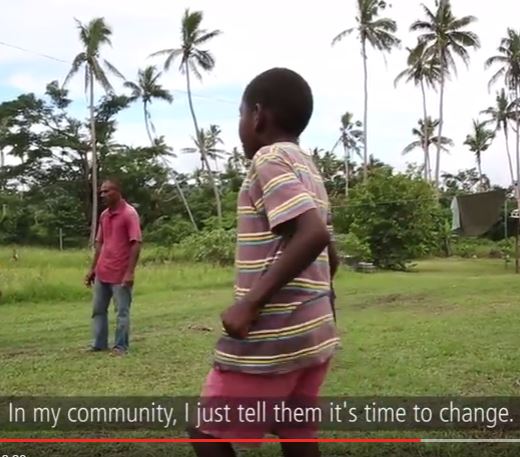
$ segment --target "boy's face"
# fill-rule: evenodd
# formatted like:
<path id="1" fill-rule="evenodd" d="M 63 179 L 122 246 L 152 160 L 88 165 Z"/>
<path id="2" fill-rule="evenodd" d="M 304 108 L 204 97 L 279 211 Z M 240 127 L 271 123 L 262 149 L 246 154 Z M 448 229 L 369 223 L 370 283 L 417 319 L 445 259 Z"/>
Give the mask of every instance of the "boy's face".
<path id="1" fill-rule="evenodd" d="M 261 146 L 258 136 L 258 113 L 256 109 L 250 108 L 243 100 L 240 107 L 239 135 L 245 154 L 248 159 L 252 159 L 255 154 Z"/>

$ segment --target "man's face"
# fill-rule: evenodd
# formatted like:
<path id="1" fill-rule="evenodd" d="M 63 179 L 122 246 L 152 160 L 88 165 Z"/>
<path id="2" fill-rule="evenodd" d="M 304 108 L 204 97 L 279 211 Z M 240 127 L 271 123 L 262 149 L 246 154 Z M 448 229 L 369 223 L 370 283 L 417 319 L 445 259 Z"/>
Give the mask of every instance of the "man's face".
<path id="1" fill-rule="evenodd" d="M 108 181 L 109 182 L 104 182 L 101 186 L 100 191 L 100 195 L 104 204 L 107 206 L 112 206 L 117 203 L 121 198 L 120 192 L 114 184 Z"/>

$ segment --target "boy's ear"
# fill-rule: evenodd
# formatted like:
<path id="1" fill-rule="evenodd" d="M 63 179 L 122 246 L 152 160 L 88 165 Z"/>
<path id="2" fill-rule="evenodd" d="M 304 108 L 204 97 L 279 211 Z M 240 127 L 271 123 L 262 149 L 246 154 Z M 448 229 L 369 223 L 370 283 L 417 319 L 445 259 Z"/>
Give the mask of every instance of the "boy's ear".
<path id="1" fill-rule="evenodd" d="M 255 106 L 253 111 L 254 127 L 256 133 L 260 133 L 265 129 L 266 121 L 266 112 L 258 102 Z"/>

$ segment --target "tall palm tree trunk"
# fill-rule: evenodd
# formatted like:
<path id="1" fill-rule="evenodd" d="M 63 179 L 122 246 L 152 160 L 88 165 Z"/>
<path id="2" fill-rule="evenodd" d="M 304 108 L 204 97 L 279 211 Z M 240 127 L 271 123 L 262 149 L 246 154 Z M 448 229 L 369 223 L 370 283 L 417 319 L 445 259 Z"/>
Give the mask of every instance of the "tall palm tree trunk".
<path id="1" fill-rule="evenodd" d="M 89 108 L 90 112 L 91 142 L 92 155 L 91 168 L 92 196 L 92 212 L 91 219 L 90 242 L 90 246 L 94 246 L 95 242 L 97 227 L 98 205 L 98 174 L 97 151 L 97 146 L 94 105 L 94 78 L 92 70 L 90 68 L 89 73 L 90 97 L 90 104 Z"/>
<path id="2" fill-rule="evenodd" d="M 220 226 L 222 222 L 222 213 L 221 202 L 219 192 L 216 183 L 212 174 L 207 155 L 204 146 L 201 141 L 200 150 L 202 157 L 204 163 L 208 172 L 208 178 L 213 189 L 217 208 L 217 214 Z M 187 86 L 189 106 L 194 125 L 196 136 L 196 138 L 199 138 L 199 132 L 200 132 L 193 105 L 191 92 L 190 73 L 188 62 L 186 62 L 185 67 Z"/>
<path id="3" fill-rule="evenodd" d="M 362 39 L 362 54 L 363 58 L 364 78 L 364 139 L 364 156 L 363 175 L 363 179 L 365 183 L 368 178 L 368 113 L 368 71 L 367 64 L 366 43 L 366 39 Z"/>
<path id="4" fill-rule="evenodd" d="M 482 173 L 481 156 L 481 152 L 479 151 L 477 151 L 476 156 L 478 169 L 479 177 L 479 190 L 482 191 L 483 191 L 483 182 Z"/>
<path id="5" fill-rule="evenodd" d="M 513 165 L 510 149 L 509 144 L 509 136 L 508 132 L 507 121 L 506 122 L 503 127 L 504 127 L 504 134 L 506 145 L 506 149 L 509 167 L 511 178 L 511 185 L 514 186 L 515 184 Z"/>
<path id="6" fill-rule="evenodd" d="M 428 137 L 427 114 L 426 93 L 425 89 L 424 82 L 421 78 L 420 84 L 422 93 L 423 111 L 423 140 L 424 162 L 424 178 L 427 183 L 430 179 L 430 167 L 429 152 Z"/>
<path id="7" fill-rule="evenodd" d="M 180 197 L 183 204 L 187 212 L 195 231 L 198 231 L 198 227 L 195 220 L 188 202 L 177 179 L 173 170 L 172 169 L 170 175 L 172 179 Z M 152 147 L 155 146 L 155 139 L 154 139 L 149 126 L 150 119 L 150 115 L 148 111 L 147 103 L 143 103 L 144 111 L 144 115 L 146 130 L 151 143 Z"/>
<path id="8" fill-rule="evenodd" d="M 518 204 L 518 208 L 520 211 L 520 115 L 519 104 L 515 103 L 516 132 L 516 162 L 517 166 L 516 183 L 516 187 L 517 191 L 516 193 Z M 519 84 L 516 84 L 515 92 L 516 90 L 516 96 L 515 100 L 519 100 Z M 520 228 L 520 222 L 519 225 Z"/>
<path id="9" fill-rule="evenodd" d="M 440 179 L 440 170 L 441 148 L 441 142 L 443 126 L 444 102 L 445 75 L 445 63 L 443 53 L 441 49 L 440 54 L 441 71 L 440 92 L 439 115 L 438 137 L 437 141 L 436 162 L 436 167 L 435 178 L 436 188 L 439 189 Z"/>
<path id="10" fill-rule="evenodd" d="M 347 148 L 345 144 L 343 144 L 344 149 L 344 153 L 345 179 L 345 195 L 347 199 L 349 195 L 349 149 Z"/>
<path id="11" fill-rule="evenodd" d="M 143 102 L 143 110 L 145 125 L 145 126 L 152 148 L 155 144 L 155 142 L 152 134 L 151 133 L 149 122 L 149 116 L 147 102 Z"/>

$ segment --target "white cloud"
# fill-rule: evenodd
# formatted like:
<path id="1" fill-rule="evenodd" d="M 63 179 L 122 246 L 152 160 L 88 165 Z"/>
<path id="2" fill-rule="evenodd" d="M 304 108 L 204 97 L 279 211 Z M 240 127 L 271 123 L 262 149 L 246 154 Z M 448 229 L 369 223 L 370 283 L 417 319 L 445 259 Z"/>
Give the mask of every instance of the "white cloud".
<path id="1" fill-rule="evenodd" d="M 237 144 L 236 122 L 229 113 L 236 109 L 229 102 L 238 102 L 241 90 L 256 73 L 273 66 L 287 66 L 301 72 L 312 85 L 316 101 L 315 115 L 304 138 L 308 145 L 329 148 L 337 135 L 340 114 L 348 110 L 361 119 L 363 106 L 362 65 L 358 44 L 352 35 L 333 48 L 329 43 L 338 32 L 353 25 L 355 20 L 354 1 L 303 2 L 295 0 L 252 2 L 197 0 L 181 2 L 149 0 L 145 3 L 125 0 L 21 0 L 4 5 L 1 40 L 69 61 L 80 50 L 73 16 L 85 22 L 95 16 L 104 16 L 114 29 L 113 48 L 106 50 L 106 57 L 131 79 L 141 66 L 151 63 L 161 64 L 161 59 L 148 59 L 149 54 L 159 49 L 178 46 L 180 39 L 180 19 L 185 8 L 205 11 L 205 26 L 209 29 L 218 28 L 225 32 L 210 44 L 218 64 L 211 75 L 205 75 L 203 83 L 194 82 L 194 91 L 223 100 L 204 103 L 197 101 L 200 116 L 222 126 L 225 141 L 230 147 Z M 518 0 L 502 0 L 499 5 L 469 0 L 452 0 L 455 15 L 473 14 L 480 19 L 472 28 L 482 37 L 482 50 L 472 54 L 471 72 L 459 65 L 459 77 L 449 83 L 446 91 L 445 134 L 455 140 L 456 146 L 450 156 L 443 157 L 442 168 L 452 171 L 474 165 L 473 157 L 462 144 L 471 127 L 472 118 L 493 102 L 494 96 L 486 91 L 490 73 L 483 70 L 484 59 L 494 52 L 508 24 L 514 26 L 520 11 Z M 387 64 L 379 54 L 369 52 L 370 85 L 369 110 L 370 153 L 401 168 L 407 160 L 420 160 L 420 151 L 405 158 L 399 153 L 411 140 L 411 130 L 421 114 L 420 94 L 414 87 L 402 85 L 394 89 L 393 79 L 405 64 L 405 48 L 388 55 Z M 0 61 L 3 67 L 3 82 L 19 90 L 34 90 L 52 79 L 62 80 L 68 70 L 67 65 L 0 46 Z M 171 109 L 177 112 L 184 109 L 185 119 L 174 128 L 167 110 L 162 109 L 155 120 L 159 131 L 168 131 L 168 138 L 177 149 L 190 139 L 192 128 L 183 97 L 179 96 Z M 407 30 L 411 22 L 422 16 L 421 1 L 397 0 L 386 13 L 398 21 L 404 46 L 412 46 L 416 38 Z M 508 182 L 503 140 L 499 139 L 483 158 L 484 169 L 495 181 Z M 121 122 L 119 135 L 122 140 L 146 144 L 146 133 L 137 124 Z M 175 70 L 162 80 L 170 89 L 185 90 L 185 79 Z M 71 86 L 74 98 L 83 98 L 82 80 L 79 76 Z M 429 96 L 429 110 L 433 116 L 437 116 L 437 95 L 432 92 Z M 218 96 L 219 90 L 235 86 L 237 92 L 232 96 Z M 33 72 L 32 63 L 39 73 Z"/>

